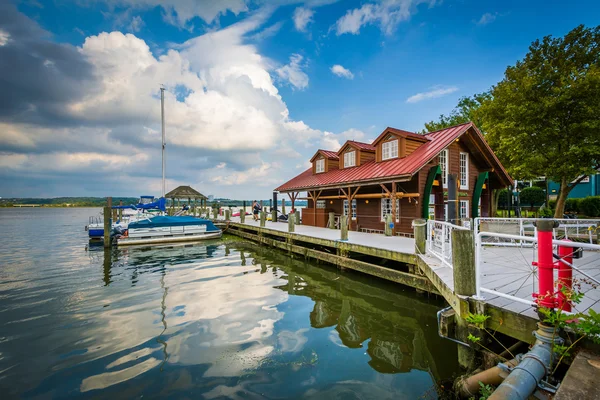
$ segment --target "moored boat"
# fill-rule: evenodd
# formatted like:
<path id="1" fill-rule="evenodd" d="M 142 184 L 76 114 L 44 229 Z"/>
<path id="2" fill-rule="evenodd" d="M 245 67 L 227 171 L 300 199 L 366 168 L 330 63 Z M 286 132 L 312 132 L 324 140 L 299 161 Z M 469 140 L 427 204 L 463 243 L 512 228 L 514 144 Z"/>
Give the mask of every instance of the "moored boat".
<path id="1" fill-rule="evenodd" d="M 203 240 L 220 238 L 223 232 L 210 221 L 189 216 L 157 216 L 130 223 L 125 234 L 116 237 L 116 242 L 118 246 L 131 245 L 143 245 L 159 243 L 171 243 Z"/>

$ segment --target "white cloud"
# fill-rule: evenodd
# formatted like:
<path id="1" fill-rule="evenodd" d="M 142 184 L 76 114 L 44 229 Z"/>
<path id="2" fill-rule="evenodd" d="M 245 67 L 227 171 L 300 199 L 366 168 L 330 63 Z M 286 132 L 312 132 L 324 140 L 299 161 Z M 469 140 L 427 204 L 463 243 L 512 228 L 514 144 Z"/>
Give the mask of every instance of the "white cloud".
<path id="1" fill-rule="evenodd" d="M 276 71 L 280 78 L 284 80 L 289 82 L 294 88 L 302 90 L 308 87 L 309 79 L 308 75 L 301 70 L 306 65 L 302 63 L 303 59 L 303 56 L 299 54 L 292 54 L 290 57 L 290 63 L 279 68 Z"/>
<path id="2" fill-rule="evenodd" d="M 294 10 L 293 17 L 294 24 L 296 29 L 301 32 L 305 32 L 307 25 L 313 21 L 312 16 L 313 18 L 314 12 L 312 9 L 301 7 L 299 7 Z"/>
<path id="3" fill-rule="evenodd" d="M 141 17 L 139 16 L 134 16 L 131 21 L 129 25 L 129 31 L 134 32 L 139 32 L 141 29 L 145 24 Z"/>
<path id="4" fill-rule="evenodd" d="M 459 91 L 457 87 L 451 86 L 453 87 L 435 87 L 428 91 L 419 93 L 409 97 L 406 101 L 408 103 L 416 103 L 425 100 L 442 97 L 448 94 L 455 93 L 453 92 Z"/>
<path id="5" fill-rule="evenodd" d="M 334 65 L 330 68 L 331 72 L 340 77 L 343 77 L 348 79 L 352 79 L 354 78 L 354 74 L 349 70 L 343 67 L 342 65 L 337 64 L 335 65 Z"/>
<path id="6" fill-rule="evenodd" d="M 474 22 L 478 25 L 486 25 L 493 22 L 497 17 L 497 13 L 491 14 L 493 13 L 484 13 L 479 20 L 478 20 Z"/>
<path id="7" fill-rule="evenodd" d="M 344 16 L 337 20 L 335 26 L 336 34 L 341 35 L 346 33 L 359 34 L 361 27 L 367 25 L 374 24 L 378 24 L 381 30 L 384 34 L 389 35 L 393 33 L 400 22 L 408 20 L 416 11 L 418 5 L 424 3 L 428 4 L 431 7 L 436 4 L 436 0 L 385 0 L 375 3 L 368 3 L 359 8 L 348 10 Z"/>
<path id="8" fill-rule="evenodd" d="M 0 46 L 4 46 L 7 44 L 10 39 L 10 34 L 7 32 L 1 29 L 0 30 Z"/>

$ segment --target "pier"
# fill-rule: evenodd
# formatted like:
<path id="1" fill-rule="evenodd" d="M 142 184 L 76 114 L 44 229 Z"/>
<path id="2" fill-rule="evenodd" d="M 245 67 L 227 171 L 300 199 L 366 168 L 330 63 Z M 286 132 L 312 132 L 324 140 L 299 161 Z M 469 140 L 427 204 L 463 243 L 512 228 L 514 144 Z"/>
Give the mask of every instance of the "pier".
<path id="1" fill-rule="evenodd" d="M 442 296 L 451 307 L 456 316 L 465 318 L 470 311 L 489 314 L 488 328 L 531 344 L 538 319 L 533 294 L 536 290 L 538 278 L 537 267 L 531 264 L 536 260 L 535 233 L 532 227 L 533 220 L 512 220 L 482 219 L 475 222 L 477 228 L 473 230 L 443 222 L 416 220 L 415 238 L 349 231 L 346 240 L 341 240 L 342 230 L 300 225 L 295 225 L 291 233 L 288 223 L 246 219 L 243 223 L 239 218 L 233 218 L 224 225 L 229 233 L 297 255 L 308 257 L 335 265 L 342 269 L 350 269 L 405 285 L 426 292 Z M 584 278 L 580 284 L 584 298 L 576 311 L 584 312 L 590 308 L 600 312 L 600 290 L 594 281 L 600 279 L 600 247 L 597 243 L 596 230 L 599 222 L 572 220 L 569 226 L 556 229 L 555 236 L 579 239 L 578 246 L 585 248 L 581 257 L 572 264 L 581 267 L 573 271 L 574 278 Z M 473 259 L 452 257 L 453 247 L 454 230 L 468 232 L 466 243 L 454 243 L 454 247 L 471 246 Z M 485 226 L 488 230 L 493 224 L 494 232 L 480 231 L 479 226 Z M 502 233 L 508 231 L 522 235 Z"/>

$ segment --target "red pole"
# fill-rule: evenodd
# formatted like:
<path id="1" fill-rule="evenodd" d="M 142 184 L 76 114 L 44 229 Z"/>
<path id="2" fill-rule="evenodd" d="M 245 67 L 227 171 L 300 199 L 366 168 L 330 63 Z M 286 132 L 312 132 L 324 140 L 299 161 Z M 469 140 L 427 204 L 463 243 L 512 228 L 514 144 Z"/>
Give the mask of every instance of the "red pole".
<path id="1" fill-rule="evenodd" d="M 537 221 L 538 255 L 538 260 L 537 264 L 538 270 L 539 290 L 537 302 L 540 306 L 553 309 L 556 305 L 554 294 L 554 283 L 553 270 L 554 266 L 553 259 L 553 245 L 552 247 L 554 220 L 544 220 L 542 221 Z"/>
<path id="2" fill-rule="evenodd" d="M 560 309 L 571 312 L 571 302 L 567 300 L 567 296 L 562 291 L 564 286 L 568 292 L 572 289 L 572 267 L 560 261 L 563 260 L 569 264 L 573 264 L 573 248 L 564 246 L 558 246 L 558 254 L 560 258 L 558 262 L 558 304 Z"/>

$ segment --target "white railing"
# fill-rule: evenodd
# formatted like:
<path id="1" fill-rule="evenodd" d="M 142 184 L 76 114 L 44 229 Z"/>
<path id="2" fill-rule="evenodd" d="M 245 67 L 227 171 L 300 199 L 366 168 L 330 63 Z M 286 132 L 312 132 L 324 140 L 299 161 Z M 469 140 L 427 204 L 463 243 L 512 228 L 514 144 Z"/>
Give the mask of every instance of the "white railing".
<path id="1" fill-rule="evenodd" d="M 429 220 L 427 223 L 427 228 L 426 251 L 428 255 L 432 255 L 439 259 L 445 265 L 452 268 L 452 237 L 451 232 L 456 229 L 463 230 L 469 230 L 469 228 L 455 225 L 448 222 Z"/>
<path id="2" fill-rule="evenodd" d="M 528 305 L 535 305 L 532 294 L 538 290 L 535 277 L 537 273 L 536 269 L 530 264 L 535 261 L 537 250 L 537 235 L 533 236 L 515 235 L 507 233 L 502 233 L 481 231 L 475 234 L 476 256 L 476 297 L 483 300 L 482 293 L 497 296 Z M 520 244 L 524 247 L 531 247 L 529 255 L 518 253 L 522 261 L 531 265 L 532 269 L 531 279 L 532 289 L 528 296 L 524 296 L 521 290 L 527 282 L 525 281 L 530 276 L 525 276 L 521 280 L 519 274 L 523 273 L 523 269 L 517 269 L 518 265 L 513 265 L 515 271 L 512 271 L 499 261 L 500 254 L 493 253 L 491 258 L 484 259 L 484 245 L 490 246 L 501 242 L 505 246 L 509 243 L 516 245 Z M 596 269 L 600 268 L 600 245 L 596 244 L 554 239 L 552 243 L 556 246 L 562 246 L 574 248 L 580 248 L 597 253 L 590 257 L 591 261 L 585 260 L 588 266 Z M 484 272 L 499 275 L 511 275 L 515 280 L 509 283 L 515 283 L 517 289 L 511 288 L 503 282 L 502 287 L 506 289 L 504 292 L 486 287 L 482 283 Z M 598 285 L 600 281 L 579 267 L 574 263 L 569 265 L 573 268 L 573 275 L 579 274 Z M 522 251 L 517 249 L 511 250 L 505 249 L 506 254 Z M 567 264 L 564 260 L 559 261 Z M 560 234 L 561 227 L 558 228 Z"/>
<path id="3" fill-rule="evenodd" d="M 475 237 L 480 232 L 494 233 L 533 238 L 537 237 L 537 230 L 535 226 L 535 222 L 543 219 L 523 218 L 491 218 L 483 217 L 475 219 L 473 226 Z M 567 239 L 577 241 L 583 241 L 592 244 L 598 241 L 598 237 L 600 233 L 600 219 L 553 219 L 559 223 L 559 226 L 553 230 L 553 235 L 554 239 Z M 508 238 L 492 235 L 486 235 L 482 240 L 483 245 L 508 246 L 534 246 L 533 242 L 528 240 Z"/>

